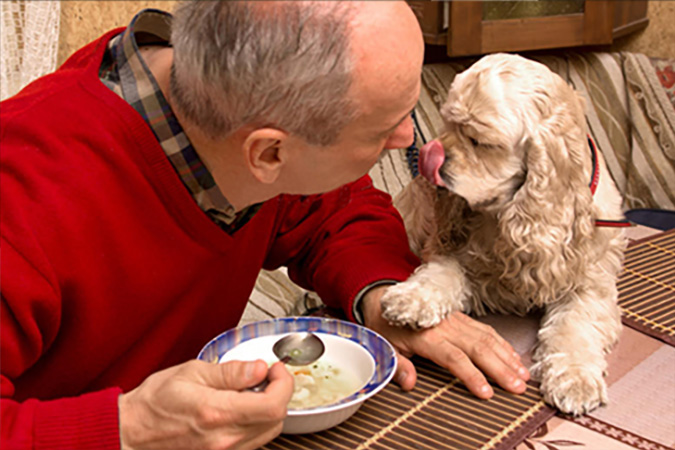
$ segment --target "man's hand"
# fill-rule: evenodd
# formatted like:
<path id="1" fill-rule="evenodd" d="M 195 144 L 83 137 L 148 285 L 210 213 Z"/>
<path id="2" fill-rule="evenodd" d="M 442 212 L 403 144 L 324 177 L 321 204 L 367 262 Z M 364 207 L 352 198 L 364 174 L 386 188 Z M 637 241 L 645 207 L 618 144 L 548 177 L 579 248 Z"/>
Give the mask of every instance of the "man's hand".
<path id="1" fill-rule="evenodd" d="M 264 361 L 244 362 L 235 361 L 222 364 L 211 364 L 195 360 L 151 375 L 137 388 L 119 398 L 121 442 L 123 450 L 209 448 L 214 449 L 255 449 L 270 441 L 281 432 L 282 424 L 287 412 L 287 404 L 293 392 L 293 379 L 282 363 L 277 363 L 268 370 Z M 256 393 L 244 389 L 255 386 L 267 376 L 270 382 L 265 391 Z"/>
<path id="2" fill-rule="evenodd" d="M 503 388 L 514 393 L 523 393 L 526 389 L 525 381 L 529 379 L 529 373 L 520 361 L 520 357 L 508 343 L 491 327 L 474 320 L 461 312 L 456 312 L 450 315 L 438 325 L 432 328 L 416 330 L 391 326 L 381 316 L 380 299 L 387 287 L 383 286 L 374 288 L 366 294 L 362 301 L 362 309 L 365 325 L 388 339 L 399 353 L 399 362 L 395 379 L 402 389 L 409 390 L 414 387 L 416 380 L 416 372 L 414 366 L 408 357 L 416 354 L 432 361 L 447 369 L 461 380 L 473 394 L 480 398 L 487 399 L 494 394 L 483 373 L 492 378 Z"/>

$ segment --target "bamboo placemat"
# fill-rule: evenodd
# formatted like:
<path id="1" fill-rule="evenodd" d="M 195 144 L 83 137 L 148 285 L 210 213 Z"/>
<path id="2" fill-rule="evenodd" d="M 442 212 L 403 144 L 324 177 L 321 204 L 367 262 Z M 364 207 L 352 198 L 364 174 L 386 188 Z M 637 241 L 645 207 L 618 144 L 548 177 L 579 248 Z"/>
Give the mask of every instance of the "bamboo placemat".
<path id="1" fill-rule="evenodd" d="M 622 308 L 624 324 L 663 341 L 675 347 L 675 230 L 670 230 L 630 244 L 625 254 L 624 269 L 618 281 L 619 297 L 619 304 Z"/>
<path id="2" fill-rule="evenodd" d="M 354 416 L 339 426 L 319 433 L 304 435 L 282 435 L 262 448 L 266 450 L 400 450 L 405 449 L 438 450 L 504 450 L 511 449 L 556 413 L 543 402 L 536 383 L 528 383 L 527 391 L 521 395 L 510 394 L 493 384 L 495 395 L 488 401 L 478 400 L 448 371 L 424 359 L 413 358 L 418 374 L 418 380 L 413 392 L 403 392 L 393 383 L 365 403 Z M 626 325 L 675 345 L 675 230 L 632 243 L 625 252 L 624 269 L 618 281 L 619 303 L 623 312 L 623 320 Z"/>
<path id="3" fill-rule="evenodd" d="M 473 395 L 449 372 L 426 360 L 413 358 L 418 374 L 418 379 L 414 391 L 404 393 L 392 382 L 382 391 L 364 403 L 355 415 L 339 426 L 319 433 L 304 435 L 282 435 L 262 448 L 269 450 L 355 450 L 396 450 L 409 449 L 432 450 L 503 450 L 510 449 L 552 416 L 555 412 L 545 405 L 535 384 L 530 383 L 526 392 L 520 395 L 510 394 L 493 384 L 495 395 L 489 401 L 480 400 Z"/>

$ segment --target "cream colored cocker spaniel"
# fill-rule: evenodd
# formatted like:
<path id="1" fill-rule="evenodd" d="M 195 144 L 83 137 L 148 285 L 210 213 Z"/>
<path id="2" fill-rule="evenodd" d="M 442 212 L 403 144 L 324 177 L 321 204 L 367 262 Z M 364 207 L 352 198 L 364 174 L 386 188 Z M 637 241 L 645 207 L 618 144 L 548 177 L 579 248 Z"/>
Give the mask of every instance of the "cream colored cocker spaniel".
<path id="1" fill-rule="evenodd" d="M 395 200 L 408 230 L 410 246 L 425 262 L 408 280 L 389 288 L 382 299 L 383 315 L 390 323 L 417 328 L 434 327 L 454 310 L 481 315 L 487 312 L 524 314 L 539 307 L 544 309 L 532 371 L 540 383 L 545 400 L 567 414 L 583 414 L 606 402 L 605 355 L 617 340 L 621 330 L 616 283 L 626 242 L 622 228 L 609 226 L 623 219 L 620 196 L 602 158 L 588 138 L 582 99 L 565 81 L 542 64 L 515 55 L 497 54 L 484 57 L 455 78 L 441 112 L 447 129 L 443 135 L 420 149 L 420 174 Z"/>

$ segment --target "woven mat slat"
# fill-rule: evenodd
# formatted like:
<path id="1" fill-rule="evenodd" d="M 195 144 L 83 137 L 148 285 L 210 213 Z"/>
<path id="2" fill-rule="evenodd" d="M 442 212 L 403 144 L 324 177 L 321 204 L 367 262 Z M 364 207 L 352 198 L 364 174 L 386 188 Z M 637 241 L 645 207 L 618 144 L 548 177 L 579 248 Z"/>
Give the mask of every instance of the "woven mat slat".
<path id="1" fill-rule="evenodd" d="M 424 359 L 413 358 L 418 374 L 418 383 L 412 392 L 403 392 L 394 384 L 389 385 L 377 395 L 370 399 L 347 421 L 332 429 L 309 435 L 282 435 L 262 448 L 268 450 L 400 450 L 409 449 L 434 450 L 506 450 L 512 448 L 556 413 L 543 403 L 536 383 L 528 383 L 527 391 L 521 395 L 512 395 L 493 384 L 495 395 L 490 401 L 480 400 L 473 395 L 447 371 Z M 675 346 L 675 231 L 670 231 L 631 244 L 626 251 L 624 270 L 618 282 L 619 300 L 625 324 Z"/>
<path id="2" fill-rule="evenodd" d="M 622 320 L 625 325 L 675 346 L 675 229 L 630 244 L 625 254 L 624 270 L 620 277 L 617 285 L 619 290 L 619 304 L 623 312 Z"/>
<path id="3" fill-rule="evenodd" d="M 418 371 L 418 382 L 414 391 L 404 392 L 392 383 L 364 404 L 355 415 L 339 426 L 319 433 L 304 435 L 282 435 L 262 448 L 268 450 L 310 449 L 315 450 L 400 450 L 414 448 L 424 450 L 502 450 L 509 449 L 555 413 L 542 401 L 536 383 L 528 383 L 527 392 L 521 396 L 510 394 L 493 384 L 495 395 L 490 401 L 479 400 L 472 394 L 447 371 L 426 360 L 413 358 Z"/>

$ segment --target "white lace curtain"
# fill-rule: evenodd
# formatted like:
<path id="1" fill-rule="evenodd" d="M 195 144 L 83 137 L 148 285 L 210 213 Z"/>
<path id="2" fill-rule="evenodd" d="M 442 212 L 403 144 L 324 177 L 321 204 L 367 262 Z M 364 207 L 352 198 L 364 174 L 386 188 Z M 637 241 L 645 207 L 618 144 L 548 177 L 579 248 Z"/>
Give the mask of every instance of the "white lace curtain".
<path id="1" fill-rule="evenodd" d="M 60 0 L 0 0 L 1 22 L 0 99 L 4 99 L 13 95 L 26 85 L 35 79 L 54 70 L 56 66 L 59 32 L 60 10 Z"/>

